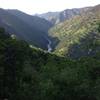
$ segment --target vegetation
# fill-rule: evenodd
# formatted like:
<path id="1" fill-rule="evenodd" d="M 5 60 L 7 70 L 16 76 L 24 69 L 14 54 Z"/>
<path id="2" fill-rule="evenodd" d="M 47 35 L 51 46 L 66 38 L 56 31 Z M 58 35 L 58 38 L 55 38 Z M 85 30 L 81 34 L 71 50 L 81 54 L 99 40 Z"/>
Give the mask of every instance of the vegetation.
<path id="1" fill-rule="evenodd" d="M 72 17 L 75 11 L 71 10 L 73 14 L 68 16 L 73 18 L 61 23 L 52 28 L 49 32 L 49 36 L 51 37 L 52 45 L 54 49 L 54 53 L 49 53 L 38 48 L 34 47 L 34 45 L 38 47 L 45 48 L 45 43 L 49 41 L 45 39 L 47 35 L 46 33 L 51 26 L 44 26 L 50 23 L 42 19 L 35 17 L 30 16 L 18 11 L 6 11 L 0 8 L 0 25 L 6 27 L 7 31 L 6 32 L 4 28 L 0 28 L 0 100 L 100 100 L 100 4 L 99 6 L 87 8 L 84 14 L 84 11 L 79 15 Z M 55 17 L 53 22 L 57 22 L 56 21 L 60 13 L 52 13 Z M 14 34 L 9 34 L 9 32 L 17 32 Z M 40 30 L 39 30 L 35 27 L 40 27 Z M 47 15 L 49 19 L 49 12 Z M 79 58 L 77 59 L 70 59 L 72 58 Z M 37 26 L 34 25 L 35 21 Z M 42 23 L 46 23 L 45 25 Z M 22 40 L 18 39 L 21 38 Z M 31 22 L 34 21 L 34 23 Z M 24 41 L 29 41 L 27 42 Z"/>
<path id="2" fill-rule="evenodd" d="M 79 15 L 83 12 L 86 12 L 88 10 L 86 9 L 91 9 L 91 7 L 86 8 L 88 7 L 84 8 L 79 8 L 67 9 L 63 10 L 65 11 L 55 12 L 49 12 L 41 14 L 36 15 L 40 17 L 41 17 L 47 20 L 53 24 L 55 25 L 62 22 L 66 20 L 68 20 L 77 15 Z"/>
<path id="3" fill-rule="evenodd" d="M 59 55 L 62 56 L 68 56 L 74 58 L 80 58 L 82 56 L 89 56 L 87 55 L 91 56 L 92 54 L 92 56 L 96 54 L 100 49 L 100 28 L 99 30 L 100 25 L 97 23 L 100 22 L 100 5 L 98 5 L 96 6 L 92 8 L 91 8 L 84 13 L 83 11 L 80 15 L 76 16 L 75 16 L 69 20 L 67 20 L 59 24 L 54 27 L 49 31 L 49 35 L 54 38 L 58 38 L 59 42 L 55 43 L 56 41 L 57 40 L 53 40 L 53 47 L 55 46 L 55 48 L 54 52 Z M 58 44 L 56 45 L 54 44 Z"/>
<path id="4" fill-rule="evenodd" d="M 7 34 L 4 29 L 0 27 L 0 100 L 8 99 L 9 100 L 52 100 L 100 100 L 100 72 L 100 54 L 99 52 L 97 56 L 91 57 L 79 58 L 81 59 L 77 60 L 66 59 L 62 57 L 59 57 L 53 54 L 46 53 L 41 50 L 30 48 L 28 44 L 25 42 L 16 40 L 16 38 L 12 38 L 8 35 L 4 35 Z"/>
<path id="5" fill-rule="evenodd" d="M 29 15 L 26 14 L 20 11 L 12 10 L 11 11 L 9 10 L 0 9 L 0 26 L 5 27 L 7 31 L 11 34 L 15 34 L 19 40 L 20 39 L 27 41 L 28 43 L 40 48 L 45 49 L 47 49 L 47 45 L 48 41 L 46 40 L 47 34 L 48 29 L 52 26 L 52 24 L 45 20 L 41 18 Z"/>

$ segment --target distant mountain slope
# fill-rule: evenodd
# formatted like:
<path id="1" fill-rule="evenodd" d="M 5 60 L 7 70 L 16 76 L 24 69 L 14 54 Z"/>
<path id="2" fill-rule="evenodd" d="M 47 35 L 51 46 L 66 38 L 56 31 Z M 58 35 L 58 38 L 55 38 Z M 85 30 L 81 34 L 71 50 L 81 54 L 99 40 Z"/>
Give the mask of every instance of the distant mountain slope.
<path id="1" fill-rule="evenodd" d="M 18 10 L 7 10 L 8 12 L 16 16 L 24 21 L 28 24 L 36 29 L 41 31 L 45 33 L 47 33 L 49 28 L 53 25 L 48 21 L 42 18 L 35 16 L 29 15 L 25 13 Z"/>
<path id="2" fill-rule="evenodd" d="M 47 36 L 47 31 L 52 25 L 47 21 L 43 19 L 37 17 L 33 17 L 32 15 L 32 17 L 28 15 L 18 11 L 19 15 L 18 16 L 15 11 L 15 14 L 10 13 L 11 12 L 3 9 L 0 9 L 0 26 L 5 27 L 8 32 L 12 34 L 15 34 L 17 37 L 26 41 L 30 44 L 34 45 L 41 48 L 45 49 L 47 48 L 46 46 L 48 41 L 44 38 Z M 14 11 L 12 12 L 14 13 Z"/>
<path id="3" fill-rule="evenodd" d="M 81 56 L 93 55 L 97 53 L 99 50 L 100 52 L 100 32 L 98 31 L 98 27 L 100 30 L 100 24 L 99 26 L 100 20 L 100 5 L 98 5 L 92 8 L 87 10 L 86 12 L 82 13 L 81 14 L 74 17 L 69 20 L 67 20 L 57 25 L 49 31 L 50 36 L 58 38 L 59 42 L 58 45 L 56 45 L 54 52 L 58 54 L 58 55 L 69 56 L 76 58 L 79 58 Z M 56 40 L 53 40 L 53 45 L 54 47 L 56 43 Z"/>
<path id="4" fill-rule="evenodd" d="M 53 24 L 55 24 L 59 23 L 59 18 L 60 12 L 50 12 L 46 13 L 40 14 L 35 15 L 38 16 L 47 20 Z"/>
<path id="5" fill-rule="evenodd" d="M 43 18 L 53 23 L 53 24 L 57 24 L 66 20 L 67 19 L 69 19 L 76 15 L 80 15 L 80 13 L 84 12 L 91 8 L 92 7 L 88 7 L 84 8 L 80 8 L 68 9 L 65 10 L 60 12 L 50 12 L 42 14 L 36 15 Z"/>

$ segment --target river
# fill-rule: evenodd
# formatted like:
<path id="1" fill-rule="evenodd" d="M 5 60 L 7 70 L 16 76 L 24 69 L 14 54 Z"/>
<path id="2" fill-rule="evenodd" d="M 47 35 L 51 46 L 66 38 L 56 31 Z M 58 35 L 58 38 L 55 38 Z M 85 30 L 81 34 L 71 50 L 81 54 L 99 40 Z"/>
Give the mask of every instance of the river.
<path id="1" fill-rule="evenodd" d="M 43 37 L 47 40 L 47 52 L 51 52 L 53 50 L 51 45 L 52 43 L 48 36 Z"/>
<path id="2" fill-rule="evenodd" d="M 48 52 L 51 52 L 52 50 L 51 43 L 52 43 L 50 39 L 47 38 L 48 42 L 47 48 L 48 46 Z"/>

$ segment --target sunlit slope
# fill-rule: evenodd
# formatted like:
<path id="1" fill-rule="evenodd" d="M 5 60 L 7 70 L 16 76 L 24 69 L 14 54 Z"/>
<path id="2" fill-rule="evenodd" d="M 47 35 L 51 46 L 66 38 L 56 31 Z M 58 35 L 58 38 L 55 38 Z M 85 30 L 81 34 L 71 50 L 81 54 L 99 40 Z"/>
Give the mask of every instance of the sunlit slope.
<path id="1" fill-rule="evenodd" d="M 86 12 L 85 13 L 81 13 L 81 15 L 76 16 L 69 20 L 64 21 L 64 22 L 57 25 L 49 31 L 49 35 L 53 37 L 54 38 L 55 36 L 58 40 L 57 43 L 55 43 L 57 41 L 54 40 L 52 45 L 55 46 L 55 50 L 54 51 L 56 54 L 65 56 L 65 55 L 74 57 L 78 57 L 83 56 L 90 55 L 94 54 L 100 50 L 100 32 L 98 30 L 100 27 L 99 22 L 100 24 L 100 5 L 99 5 L 97 6 L 96 6 L 90 9 Z M 58 44 L 56 45 L 54 44 Z"/>

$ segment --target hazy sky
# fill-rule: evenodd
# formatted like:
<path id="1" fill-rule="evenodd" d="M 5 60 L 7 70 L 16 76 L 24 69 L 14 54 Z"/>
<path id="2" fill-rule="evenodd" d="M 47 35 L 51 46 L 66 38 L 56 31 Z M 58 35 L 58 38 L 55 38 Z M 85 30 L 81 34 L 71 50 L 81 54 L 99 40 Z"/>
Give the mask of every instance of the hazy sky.
<path id="1" fill-rule="evenodd" d="M 50 11 L 59 11 L 69 8 L 78 8 L 87 6 L 91 6 L 95 5 L 100 4 L 100 0 L 0 0 L 0 8 L 4 8 L 9 9 L 7 8 L 12 9 L 18 9 L 27 13 L 32 14 L 38 13 L 42 13 Z"/>

